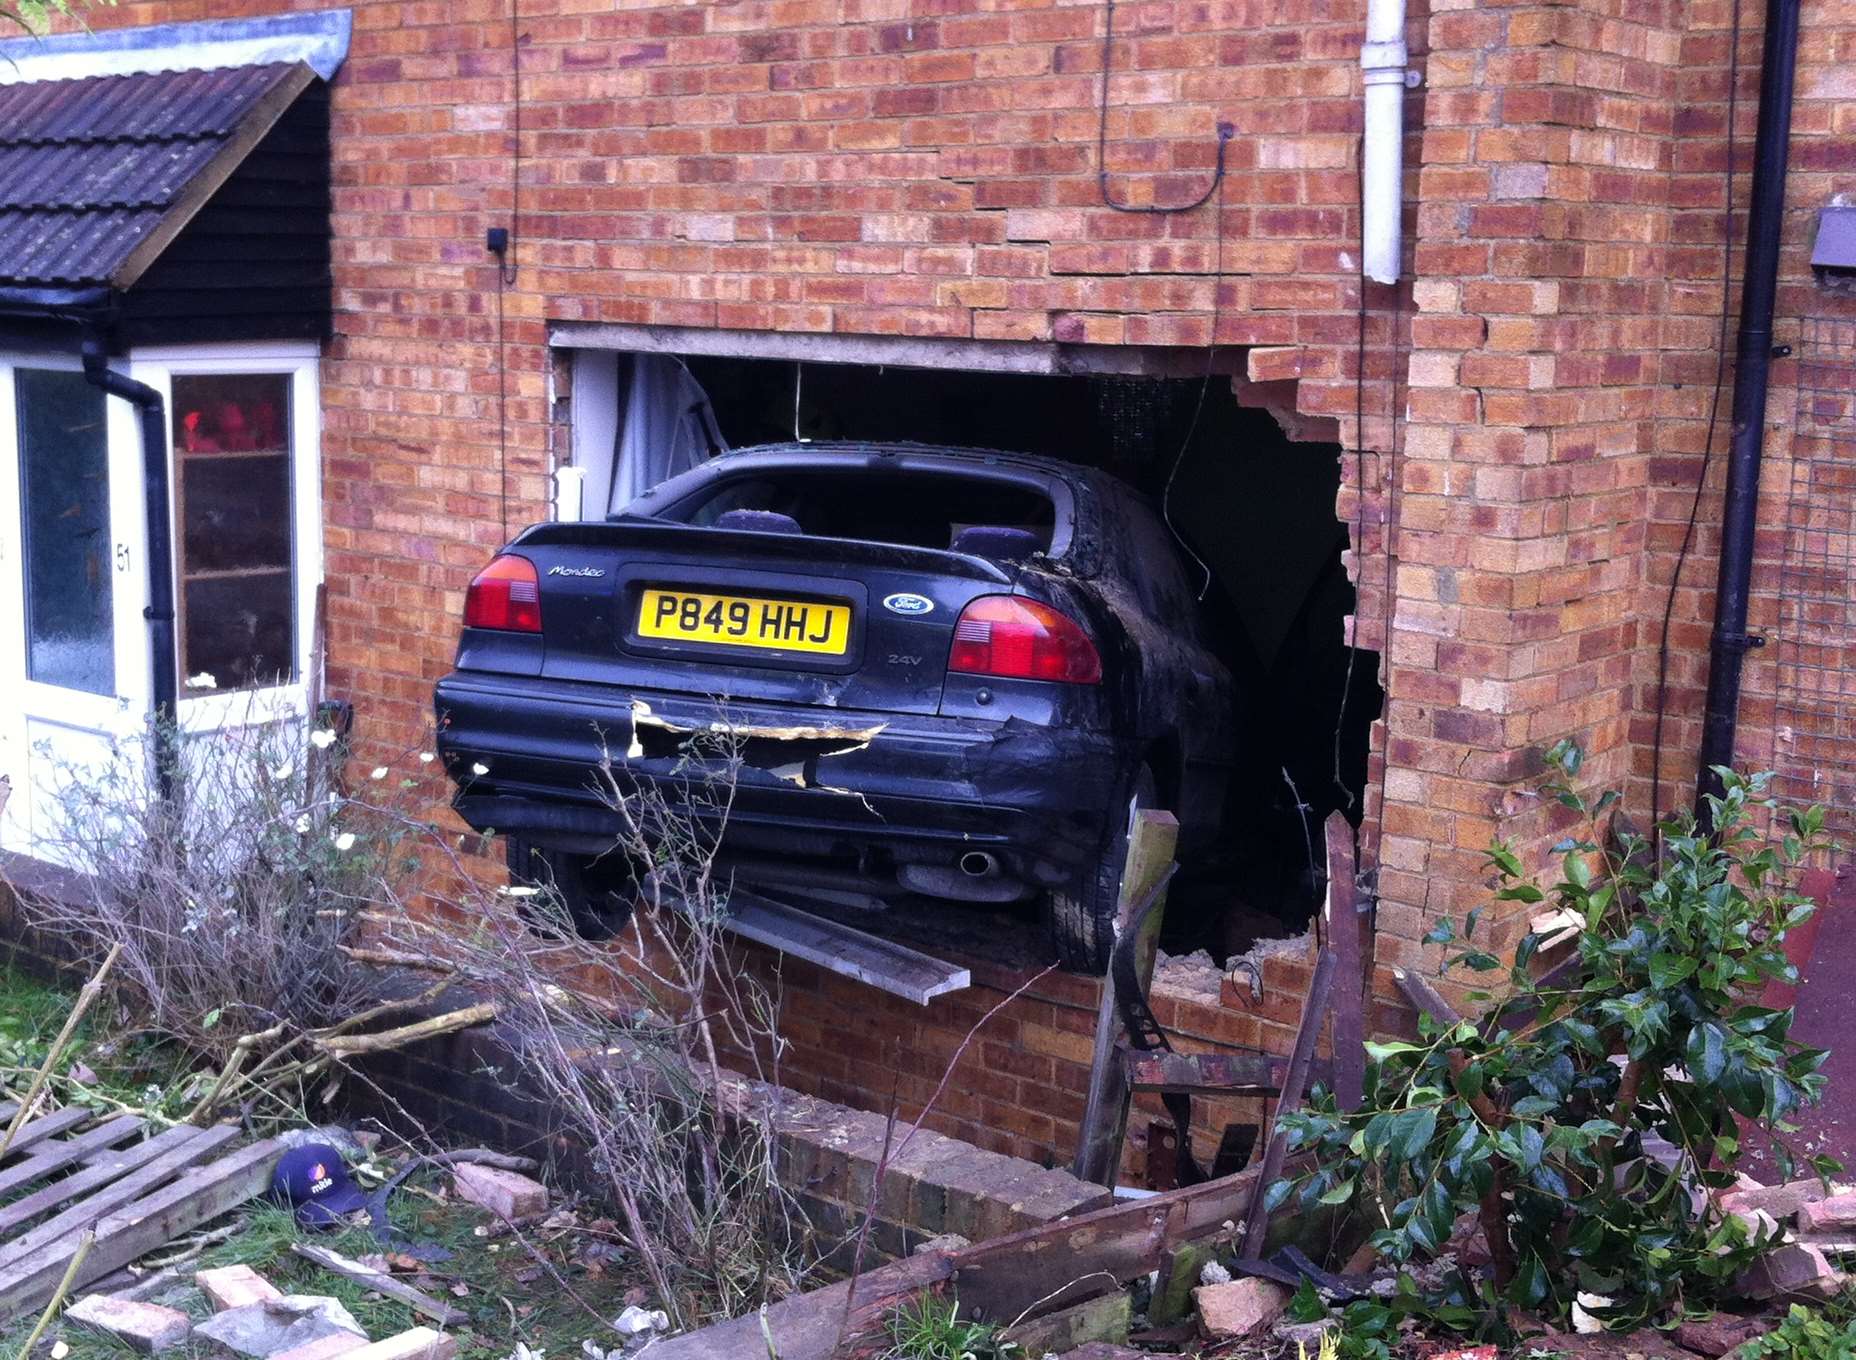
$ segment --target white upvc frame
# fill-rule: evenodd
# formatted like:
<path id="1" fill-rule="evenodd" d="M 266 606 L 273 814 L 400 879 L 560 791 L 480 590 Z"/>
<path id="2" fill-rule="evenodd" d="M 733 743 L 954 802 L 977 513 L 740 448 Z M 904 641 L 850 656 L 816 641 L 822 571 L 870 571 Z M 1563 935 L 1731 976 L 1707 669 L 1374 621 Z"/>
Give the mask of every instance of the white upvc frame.
<path id="1" fill-rule="evenodd" d="M 139 430 L 135 412 L 126 403 L 100 394 L 105 421 L 109 516 L 114 681 L 111 694 L 97 694 L 30 679 L 27 641 L 22 483 L 14 373 L 18 369 L 81 371 L 81 362 L 67 354 L 0 349 L 0 773 L 11 776 L 14 784 L 0 837 L 8 846 L 28 843 L 42 792 L 34 792 L 34 744 L 43 739 L 58 747 L 49 758 L 83 763 L 85 750 L 135 740 L 144 728 L 150 701 L 148 640 L 143 612 L 146 604 L 145 535 Z"/>
<path id="2" fill-rule="evenodd" d="M 313 342 L 247 342 L 140 348 L 130 352 L 128 374 L 162 393 L 169 431 L 170 527 L 178 602 L 181 527 L 174 519 L 180 467 L 171 436 L 174 419 L 172 400 L 173 377 L 186 375 L 287 374 L 291 382 L 291 459 L 295 682 L 260 689 L 189 694 L 183 672 L 176 719 L 183 732 L 198 733 L 305 714 L 313 660 L 316 593 L 323 580 L 319 350 Z M 184 647 L 177 625 L 176 652 Z"/>

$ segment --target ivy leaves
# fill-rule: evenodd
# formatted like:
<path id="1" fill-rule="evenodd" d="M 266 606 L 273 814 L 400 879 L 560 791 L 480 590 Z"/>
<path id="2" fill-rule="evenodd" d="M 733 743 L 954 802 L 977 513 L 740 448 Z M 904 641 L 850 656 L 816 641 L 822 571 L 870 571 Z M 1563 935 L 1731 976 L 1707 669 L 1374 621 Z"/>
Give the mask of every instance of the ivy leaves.
<path id="1" fill-rule="evenodd" d="M 1272 1203 L 1354 1204 L 1375 1228 L 1374 1247 L 1392 1261 L 1424 1260 L 1444 1248 L 1464 1213 L 1477 1212 L 1495 1258 L 1494 1279 L 1473 1290 L 1464 1280 L 1455 1306 L 1515 1304 L 1563 1317 L 1580 1289 L 1614 1299 L 1606 1320 L 1631 1325 L 1718 1292 L 1764 1247 L 1690 1188 L 1731 1182 L 1741 1118 L 1783 1135 L 1798 1108 L 1821 1094 L 1823 1054 L 1790 1040 L 1791 1012 L 1752 1005 L 1767 981 L 1796 975 L 1783 953 L 1784 933 L 1808 919 L 1813 905 L 1788 886 L 1802 860 L 1821 845 L 1822 811 L 1785 812 L 1766 799 L 1764 780 L 1723 773 L 1724 792 L 1711 803 L 1715 831 L 1705 835 L 1685 813 L 1661 828 L 1661 862 L 1648 839 L 1600 827 L 1616 795 L 1589 800 L 1572 786 L 1582 762 L 1577 748 L 1565 743 L 1547 754 L 1560 779 L 1545 792 L 1586 822 L 1586 832 L 1554 845 L 1551 889 L 1528 880 L 1520 851 L 1501 843 L 1486 852 L 1495 883 L 1490 914 L 1504 920 L 1550 901 L 1556 921 L 1579 920 L 1573 980 L 1546 989 L 1533 976 L 1539 938 L 1523 936 L 1507 961 L 1475 939 L 1483 911 L 1434 926 L 1425 942 L 1446 947 L 1445 968 L 1507 975 L 1504 996 L 1485 1023 L 1441 1025 L 1421 1016 L 1417 1042 L 1371 1042 L 1365 1106 L 1343 1115 L 1323 1093 L 1286 1123 L 1293 1147 L 1314 1157 L 1314 1171 L 1269 1188 Z M 1754 823 L 1769 817 L 1782 832 L 1775 841 Z M 1675 1150 L 1646 1157 L 1650 1141 Z"/>

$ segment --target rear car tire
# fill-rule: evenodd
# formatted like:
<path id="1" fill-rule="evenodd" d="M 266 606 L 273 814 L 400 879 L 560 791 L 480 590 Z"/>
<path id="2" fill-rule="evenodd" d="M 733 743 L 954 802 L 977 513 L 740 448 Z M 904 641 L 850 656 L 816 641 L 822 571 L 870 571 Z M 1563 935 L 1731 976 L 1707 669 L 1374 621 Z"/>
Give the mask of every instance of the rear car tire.
<path id="1" fill-rule="evenodd" d="M 1063 969 L 1099 977 L 1107 972 L 1115 941 L 1115 919 L 1134 820 L 1138 812 L 1157 806 L 1157 786 L 1152 771 L 1144 763 L 1138 770 L 1128 793 L 1125 818 L 1111 832 L 1094 864 L 1086 868 L 1072 887 L 1050 890 L 1044 899 L 1045 926 Z"/>
<path id="2" fill-rule="evenodd" d="M 632 916 L 638 890 L 638 873 L 627 857 L 615 850 L 597 858 L 541 847 L 523 837 L 505 837 L 506 856 L 512 885 L 534 887 L 555 892 L 579 937 L 594 941 L 612 938 L 628 924 Z M 532 928 L 544 934 L 559 935 L 559 912 L 535 905 L 531 897 L 518 897 L 518 911 Z"/>

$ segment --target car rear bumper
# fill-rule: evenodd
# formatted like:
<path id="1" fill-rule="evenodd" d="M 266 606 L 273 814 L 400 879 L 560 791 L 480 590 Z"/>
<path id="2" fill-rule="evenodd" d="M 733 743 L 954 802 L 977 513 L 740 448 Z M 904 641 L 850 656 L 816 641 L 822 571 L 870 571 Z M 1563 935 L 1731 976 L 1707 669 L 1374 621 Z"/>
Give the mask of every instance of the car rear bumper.
<path id="1" fill-rule="evenodd" d="M 561 849 L 593 853 L 610 848 L 623 827 L 614 796 L 645 785 L 714 823 L 718 800 L 727 803 L 726 849 L 791 857 L 843 857 L 878 850 L 895 863 L 952 864 L 967 850 L 990 850 L 1016 875 L 1031 883 L 1064 884 L 1097 853 L 1136 761 L 1135 751 L 1100 733 L 930 715 L 892 714 L 708 699 L 525 677 L 454 672 L 437 685 L 438 751 L 457 789 L 455 808 L 472 827 L 518 835 Z"/>

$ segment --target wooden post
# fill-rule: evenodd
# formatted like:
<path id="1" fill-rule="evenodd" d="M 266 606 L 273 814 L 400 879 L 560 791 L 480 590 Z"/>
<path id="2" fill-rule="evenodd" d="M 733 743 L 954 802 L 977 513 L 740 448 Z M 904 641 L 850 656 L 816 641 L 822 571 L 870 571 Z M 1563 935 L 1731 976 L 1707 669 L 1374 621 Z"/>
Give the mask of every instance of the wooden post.
<path id="1" fill-rule="evenodd" d="M 1328 875 L 1326 899 L 1327 932 L 1337 961 L 1331 1039 L 1336 1101 L 1340 1111 L 1355 1111 L 1363 1101 L 1365 1013 L 1370 992 L 1371 960 L 1370 918 L 1362 913 L 1357 891 L 1353 826 L 1336 811 L 1325 823 Z"/>
<path id="2" fill-rule="evenodd" d="M 1245 1234 L 1240 1243 L 1240 1260 L 1261 1259 L 1270 1217 L 1266 1202 L 1269 1186 L 1280 1177 L 1287 1151 L 1287 1132 L 1282 1126 L 1282 1119 L 1300 1108 L 1306 1093 L 1307 1074 L 1314 1054 L 1315 1041 L 1325 1017 L 1337 959 L 1332 949 L 1320 950 L 1292 1049 L 1284 1085 L 1272 1121 L 1271 1132 L 1246 1217 Z"/>
<path id="3" fill-rule="evenodd" d="M 1112 976 L 1103 979 L 1094 1042 L 1089 1085 L 1072 1172 L 1081 1179 L 1113 1187 L 1118 1172 L 1130 1104 L 1119 1041 L 1123 1029 Z M 1134 816 L 1117 906 L 1116 938 L 1130 927 L 1129 914 L 1172 864 L 1177 846 L 1178 822 L 1170 812 L 1144 809 Z M 1136 952 L 1136 973 L 1144 995 L 1151 986 L 1164 907 L 1164 897 L 1147 916 Z"/>

